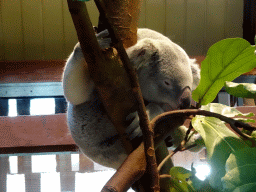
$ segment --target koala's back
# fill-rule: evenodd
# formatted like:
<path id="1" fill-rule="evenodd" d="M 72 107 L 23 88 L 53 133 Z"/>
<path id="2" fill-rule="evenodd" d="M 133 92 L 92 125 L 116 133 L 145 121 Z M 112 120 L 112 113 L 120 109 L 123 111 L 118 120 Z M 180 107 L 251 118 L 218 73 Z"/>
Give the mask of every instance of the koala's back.
<path id="1" fill-rule="evenodd" d="M 120 165 L 120 162 L 124 161 L 126 157 L 125 150 L 122 146 L 120 139 L 113 125 L 107 116 L 103 105 L 98 98 L 98 94 L 94 91 L 91 96 L 90 101 L 83 103 L 79 105 L 73 105 L 69 103 L 68 110 L 68 124 L 73 138 L 76 143 L 80 148 L 84 154 L 94 161 L 100 164 L 117 169 Z"/>
<path id="2" fill-rule="evenodd" d="M 137 40 L 140 41 L 142 39 L 146 38 L 158 40 L 171 41 L 169 38 L 156 31 L 150 29 L 144 28 L 139 28 L 137 34 Z"/>

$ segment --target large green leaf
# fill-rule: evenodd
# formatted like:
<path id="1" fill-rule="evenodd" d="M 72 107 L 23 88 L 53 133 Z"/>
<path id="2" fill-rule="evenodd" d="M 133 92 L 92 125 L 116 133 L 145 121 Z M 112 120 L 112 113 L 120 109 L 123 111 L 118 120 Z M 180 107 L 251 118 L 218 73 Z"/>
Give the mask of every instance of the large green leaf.
<path id="1" fill-rule="evenodd" d="M 209 177 L 209 181 L 212 187 L 221 191 L 222 187 L 221 183 L 221 179 L 225 174 L 225 167 L 226 161 L 231 153 L 236 152 L 234 151 L 239 150 L 242 148 L 249 146 L 233 132 L 225 126 L 224 122 L 223 122 L 218 119 L 211 117 L 197 116 L 192 119 L 192 124 L 195 129 L 202 137 L 204 141 L 205 145 L 207 149 L 207 155 L 208 161 L 211 167 L 211 174 Z M 227 116 L 233 116 L 237 113 L 228 106 L 224 107 L 224 105 L 219 105 L 220 107 L 216 104 L 210 104 L 203 109 L 209 109 L 210 111 L 217 112 L 221 114 L 225 114 Z"/>
<path id="2" fill-rule="evenodd" d="M 248 83 L 237 83 L 229 82 L 225 82 L 225 89 L 227 93 L 236 97 L 249 98 L 256 98 L 256 84 Z"/>
<path id="3" fill-rule="evenodd" d="M 238 150 L 231 154 L 227 160 L 226 165 L 226 174 L 222 179 L 223 186 L 225 191 L 236 191 L 245 192 L 256 191 L 256 148 L 243 148 L 245 149 Z"/>
<path id="4" fill-rule="evenodd" d="M 256 57 L 254 53 L 255 48 L 250 45 L 250 43 L 243 39 L 239 38 L 232 38 L 230 39 L 226 39 L 218 42 L 209 48 L 205 61 L 204 59 L 201 65 L 201 79 L 198 87 L 194 91 L 192 95 L 194 100 L 200 104 L 205 105 L 213 101 L 216 96 L 220 90 L 224 85 L 225 81 L 232 81 L 237 77 L 244 73 L 252 70 L 256 65 Z"/>

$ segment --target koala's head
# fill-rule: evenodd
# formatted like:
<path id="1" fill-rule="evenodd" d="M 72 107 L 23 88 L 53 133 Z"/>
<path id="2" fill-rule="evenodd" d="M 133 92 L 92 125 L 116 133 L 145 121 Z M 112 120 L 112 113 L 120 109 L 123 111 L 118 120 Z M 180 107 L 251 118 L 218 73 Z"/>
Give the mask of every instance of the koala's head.
<path id="1" fill-rule="evenodd" d="M 163 104 L 169 104 L 172 109 L 184 108 L 188 108 L 190 106 L 191 98 L 191 92 L 193 84 L 193 80 L 191 66 L 192 61 L 181 47 L 171 41 L 158 40 L 146 38 L 141 40 L 135 45 L 127 49 L 127 52 L 130 59 L 134 66 L 137 70 L 139 81 L 144 99 L 149 101 L 158 103 Z"/>

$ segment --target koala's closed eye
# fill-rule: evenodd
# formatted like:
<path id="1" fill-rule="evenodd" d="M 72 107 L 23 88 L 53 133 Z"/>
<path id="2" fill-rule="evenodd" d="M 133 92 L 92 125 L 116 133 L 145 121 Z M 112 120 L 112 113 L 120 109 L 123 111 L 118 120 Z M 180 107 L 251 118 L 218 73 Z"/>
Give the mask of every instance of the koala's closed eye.
<path id="1" fill-rule="evenodd" d="M 148 29 L 138 29 L 138 40 L 135 45 L 126 49 L 128 56 L 137 72 L 138 77 L 143 97 L 149 104 L 146 107 L 149 120 L 169 109 L 177 109 L 183 107 L 189 107 L 191 90 L 198 85 L 200 77 L 200 71 L 196 64 L 188 56 L 182 48 L 163 35 L 155 31 Z M 67 120 L 70 131 L 74 140 L 84 154 L 94 161 L 100 164 L 117 169 L 123 162 L 127 156 L 126 152 L 122 145 L 120 138 L 114 126 L 108 117 L 89 74 L 88 67 L 83 56 L 81 49 L 78 43 L 68 59 L 64 70 L 63 79 L 63 83 L 64 95 L 68 102 Z M 128 126 L 126 132 L 134 147 L 141 143 L 141 132 L 137 113 L 133 113 L 127 117 Z M 108 36 L 108 31 L 106 30 L 96 35 L 99 43 L 102 49 L 109 48 L 111 44 L 111 40 Z M 186 101 L 185 105 L 180 101 Z"/>

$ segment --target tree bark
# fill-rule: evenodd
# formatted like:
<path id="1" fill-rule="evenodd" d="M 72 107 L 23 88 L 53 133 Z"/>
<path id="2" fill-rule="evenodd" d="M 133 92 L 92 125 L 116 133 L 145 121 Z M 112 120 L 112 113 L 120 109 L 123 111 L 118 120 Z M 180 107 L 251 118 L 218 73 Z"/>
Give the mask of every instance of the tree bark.
<path id="1" fill-rule="evenodd" d="M 123 145 L 126 149 L 128 155 L 132 152 L 131 144 L 125 135 L 125 126 L 124 122 L 125 118 L 131 111 L 134 105 L 138 106 L 138 112 L 140 119 L 140 124 L 144 137 L 144 146 L 147 163 L 147 168 L 150 178 L 151 191 L 160 191 L 159 182 L 159 177 L 155 155 L 153 138 L 154 134 L 151 126 L 149 126 L 149 121 L 140 89 L 136 73 L 131 64 L 122 44 L 123 41 L 126 47 L 133 45 L 137 40 L 137 27 L 139 11 L 138 4 L 136 0 L 130 2 L 119 0 L 111 3 L 111 0 L 105 4 L 99 0 L 94 0 L 97 6 L 106 23 L 113 43 L 119 54 L 120 60 L 115 49 L 113 48 L 102 50 L 100 49 L 95 36 L 94 31 L 87 12 L 86 6 L 84 3 L 76 1 L 68 0 L 69 7 L 72 18 L 75 25 L 79 41 L 91 76 L 99 93 L 100 97 L 111 120 L 122 138 Z M 110 15 L 107 8 L 112 7 L 112 12 Z M 133 20 L 131 13 L 135 14 L 137 19 Z M 131 8 L 129 14 L 127 7 Z M 125 22 L 122 20 L 128 20 Z"/>

